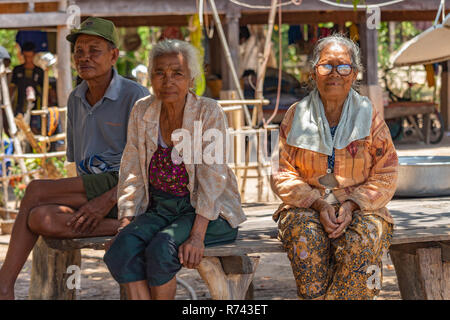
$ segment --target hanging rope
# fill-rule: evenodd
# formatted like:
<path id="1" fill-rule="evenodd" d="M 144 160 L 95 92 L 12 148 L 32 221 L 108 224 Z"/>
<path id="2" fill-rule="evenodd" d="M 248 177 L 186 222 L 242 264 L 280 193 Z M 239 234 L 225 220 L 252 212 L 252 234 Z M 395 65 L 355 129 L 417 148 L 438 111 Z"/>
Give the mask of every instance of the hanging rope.
<path id="1" fill-rule="evenodd" d="M 381 7 L 390 5 L 394 4 L 405 1 L 403 0 L 396 0 L 388 1 L 383 3 L 367 5 L 363 5 L 345 4 L 337 3 L 330 0 L 318 0 L 321 2 L 334 6 L 346 8 L 360 8 L 365 9 L 369 7 Z"/>
<path id="2" fill-rule="evenodd" d="M 270 6 L 258 5 L 253 5 L 236 0 L 230 0 L 230 2 L 234 3 L 234 4 L 248 8 L 255 9 L 268 9 L 272 8 Z M 280 3 L 276 6 L 280 8 L 280 7 L 292 4 L 296 5 L 300 5 L 302 2 L 302 0 L 291 0 L 283 3 L 282 4 L 280 0 Z"/>

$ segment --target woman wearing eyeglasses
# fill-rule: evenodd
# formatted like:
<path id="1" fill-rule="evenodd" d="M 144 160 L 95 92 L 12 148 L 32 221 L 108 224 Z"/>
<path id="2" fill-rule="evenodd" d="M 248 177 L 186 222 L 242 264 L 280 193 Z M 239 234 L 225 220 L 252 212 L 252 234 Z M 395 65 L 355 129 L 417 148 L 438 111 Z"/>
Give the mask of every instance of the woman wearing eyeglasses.
<path id="1" fill-rule="evenodd" d="M 379 293 L 382 280 L 382 256 L 388 250 L 392 236 L 394 221 L 385 206 L 394 195 L 397 180 L 398 158 L 387 126 L 368 98 L 362 96 L 353 88 L 358 74 L 362 70 L 358 45 L 340 34 L 320 39 L 313 52 L 311 77 L 315 88 L 309 95 L 288 110 L 280 127 L 279 159 L 278 168 L 273 168 L 272 188 L 283 202 L 272 218 L 278 223 L 279 235 L 292 266 L 299 298 L 304 299 L 372 299 Z"/>

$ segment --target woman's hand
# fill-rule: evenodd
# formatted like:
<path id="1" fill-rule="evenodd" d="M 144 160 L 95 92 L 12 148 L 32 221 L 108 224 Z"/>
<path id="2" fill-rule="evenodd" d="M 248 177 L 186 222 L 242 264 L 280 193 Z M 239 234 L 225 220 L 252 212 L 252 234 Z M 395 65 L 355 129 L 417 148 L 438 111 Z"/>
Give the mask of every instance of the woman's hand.
<path id="1" fill-rule="evenodd" d="M 339 226 L 337 222 L 336 216 L 334 208 L 330 204 L 325 201 L 321 199 L 317 199 L 311 206 L 311 208 L 318 212 L 319 212 L 319 219 L 324 229 L 329 235 L 333 233 Z"/>
<path id="2" fill-rule="evenodd" d="M 185 267 L 191 269 L 196 268 L 200 263 L 203 257 L 204 247 L 204 241 L 202 237 L 194 235 L 191 235 L 179 248 L 178 252 L 178 256 L 181 264 Z"/>
<path id="3" fill-rule="evenodd" d="M 67 222 L 67 226 L 72 228 L 73 231 L 79 233 L 84 233 L 88 234 L 94 231 L 100 222 L 109 212 L 113 208 L 116 203 L 116 199 L 117 187 L 114 188 L 98 197 L 91 200 L 82 206 L 75 212 L 73 217 Z"/>
<path id="4" fill-rule="evenodd" d="M 329 234 L 329 238 L 336 238 L 340 237 L 344 232 L 345 234 L 346 229 L 350 224 L 352 220 L 353 211 L 354 211 L 360 207 L 357 204 L 352 201 L 346 201 L 340 206 L 337 217 L 337 222 L 339 226 L 333 233 Z"/>
<path id="5" fill-rule="evenodd" d="M 181 264 L 185 267 L 192 269 L 197 267 L 200 263 L 203 257 L 204 247 L 204 240 L 209 221 L 208 219 L 202 216 L 197 214 L 192 228 L 190 234 L 189 238 L 179 247 L 178 252 L 178 257 Z"/>

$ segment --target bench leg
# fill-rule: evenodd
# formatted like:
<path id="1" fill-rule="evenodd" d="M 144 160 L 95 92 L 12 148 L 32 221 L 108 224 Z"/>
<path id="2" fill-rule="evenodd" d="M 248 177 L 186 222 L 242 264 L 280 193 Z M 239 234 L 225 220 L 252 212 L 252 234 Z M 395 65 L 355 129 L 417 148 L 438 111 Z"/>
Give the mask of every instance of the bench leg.
<path id="1" fill-rule="evenodd" d="M 429 244 L 424 247 L 418 247 L 418 245 L 399 245 L 391 246 L 390 251 L 390 255 L 396 271 L 399 288 L 403 300 L 446 300 L 450 299 L 450 261 L 448 261 L 448 245 L 435 243 L 430 246 Z"/>
<path id="2" fill-rule="evenodd" d="M 75 277 L 82 274 L 76 270 L 81 270 L 81 253 L 79 249 L 67 251 L 57 250 L 49 248 L 40 236 L 33 250 L 31 278 L 29 292 L 29 299 L 34 300 L 74 300 L 76 297 Z M 75 269 L 68 269 L 69 266 L 74 266 Z"/>
<path id="3" fill-rule="evenodd" d="M 241 300 L 245 299 L 249 286 L 253 279 L 259 261 L 259 257 L 254 257 L 240 256 L 238 257 L 204 257 L 197 269 L 200 275 L 207 285 L 209 289 L 212 299 L 217 300 Z"/>

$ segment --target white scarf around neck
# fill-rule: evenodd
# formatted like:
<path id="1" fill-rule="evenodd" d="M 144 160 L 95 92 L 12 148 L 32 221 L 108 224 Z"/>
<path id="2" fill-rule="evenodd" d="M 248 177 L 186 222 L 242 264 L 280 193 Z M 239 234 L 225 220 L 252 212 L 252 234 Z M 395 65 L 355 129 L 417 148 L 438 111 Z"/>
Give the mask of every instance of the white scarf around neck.
<path id="1" fill-rule="evenodd" d="M 292 146 L 317 152 L 331 156 L 334 149 L 342 149 L 348 146 L 352 142 L 369 136 L 372 122 L 372 104 L 368 98 L 360 95 L 353 89 L 351 89 L 344 103 L 341 115 L 334 137 L 332 138 L 329 125 L 326 117 L 324 108 L 318 90 L 316 89 L 298 103 L 297 103 L 292 126 L 287 138 L 287 143 Z"/>

